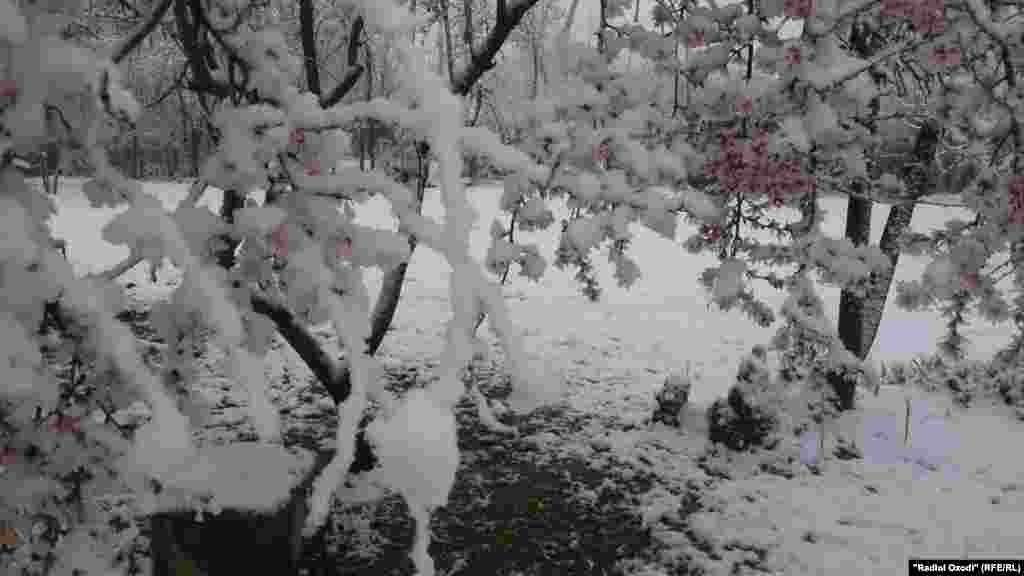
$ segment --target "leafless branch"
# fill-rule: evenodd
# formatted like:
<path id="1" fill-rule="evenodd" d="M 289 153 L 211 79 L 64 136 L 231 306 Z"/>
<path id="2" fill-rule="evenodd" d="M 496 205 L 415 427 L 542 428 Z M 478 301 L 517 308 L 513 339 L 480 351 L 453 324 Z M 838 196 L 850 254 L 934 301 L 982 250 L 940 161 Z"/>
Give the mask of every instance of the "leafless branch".
<path id="1" fill-rule="evenodd" d="M 169 9 L 173 0 L 161 0 L 147 20 L 121 43 L 115 47 L 112 57 L 113 62 L 118 63 L 122 61 L 155 29 Z"/>
<path id="2" fill-rule="evenodd" d="M 336 404 L 348 399 L 351 387 L 348 375 L 342 364 L 327 354 L 324 347 L 306 327 L 298 316 L 293 313 L 285 303 L 261 290 L 250 287 L 251 304 L 254 311 L 265 316 L 273 322 L 281 335 L 303 360 L 326 390 Z"/>
<path id="3" fill-rule="evenodd" d="M 341 101 L 356 84 L 364 70 L 363 66 L 358 63 L 358 51 L 363 33 L 365 23 L 363 17 L 359 16 L 354 20 L 349 36 L 347 52 L 347 63 L 349 67 L 344 78 L 327 96 L 322 97 L 320 103 L 322 108 L 329 108 Z"/>
<path id="4" fill-rule="evenodd" d="M 519 0 L 510 4 L 504 0 L 497 0 L 497 17 L 487 37 L 479 48 L 474 50 L 470 60 L 463 69 L 458 72 L 453 79 L 451 88 L 454 93 L 460 96 L 466 96 L 473 86 L 484 73 L 494 67 L 495 63 L 494 59 L 507 38 L 525 15 L 539 0 Z"/>

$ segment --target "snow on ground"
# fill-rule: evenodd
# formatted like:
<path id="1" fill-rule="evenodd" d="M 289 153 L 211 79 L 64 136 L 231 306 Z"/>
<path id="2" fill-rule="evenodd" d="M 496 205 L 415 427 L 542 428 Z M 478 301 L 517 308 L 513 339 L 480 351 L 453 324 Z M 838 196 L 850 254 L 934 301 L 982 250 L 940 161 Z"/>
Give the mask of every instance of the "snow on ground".
<path id="1" fill-rule="evenodd" d="M 1007 418 L 1004 411 L 982 403 L 965 411 L 952 407 L 948 400 L 898 388 L 884 388 L 879 397 L 865 396 L 861 408 L 838 426 L 858 438 L 864 459 L 841 461 L 833 457 L 825 462 L 823 476 L 800 476 L 792 480 L 765 475 L 722 482 L 708 498 L 709 505 L 689 520 L 698 539 L 705 539 L 718 554 L 728 557 L 753 548 L 765 555 L 760 564 L 780 574 L 902 574 L 908 557 L 974 558 L 1020 558 L 1024 528 L 1019 521 L 1024 508 L 1024 461 L 994 447 L 1024 441 L 1024 423 Z M 905 397 L 911 397 L 911 442 L 903 446 Z M 708 561 L 708 565 L 722 567 L 721 561 Z"/>
<path id="2" fill-rule="evenodd" d="M 801 474 L 792 479 L 762 474 L 715 481 L 700 470 L 696 461 L 703 447 L 701 409 L 694 406 L 682 431 L 648 427 L 583 431 L 574 439 L 537 439 L 542 443 L 601 442 L 628 463 L 656 473 L 664 486 L 650 495 L 646 515 L 661 539 L 689 562 L 721 574 L 744 564 L 767 566 L 779 574 L 902 574 L 908 556 L 1019 556 L 1024 535 L 1024 461 L 994 447 L 1024 445 L 1024 425 L 997 407 L 982 404 L 964 411 L 935 396 L 885 387 L 879 396 L 865 396 L 861 408 L 826 431 L 826 453 L 831 454 L 836 436 L 854 437 L 866 456 L 860 460 L 825 459 L 821 475 Z M 604 294 L 601 303 L 589 303 L 579 293 L 571 273 L 552 269 L 537 285 L 513 276 L 505 291 L 514 320 L 525 333 L 528 349 L 552 365 L 570 384 L 570 403 L 577 409 L 637 422 L 649 413 L 652 393 L 669 370 L 681 370 L 690 360 L 701 375 L 691 399 L 700 406 L 727 391 L 739 360 L 754 344 L 765 343 L 774 329 L 759 329 L 737 313 L 724 314 L 711 308 L 697 278 L 702 268 L 715 264 L 710 256 L 692 256 L 677 245 L 639 228 L 631 251 L 645 275 L 629 292 L 616 287 L 607 266 L 597 258 Z M 389 361 L 434 366 L 443 345 L 443 322 L 448 318 L 446 266 L 438 256 L 422 248 L 413 255 L 403 299 L 382 352 Z M 54 224 L 55 235 L 68 239 L 69 257 L 80 272 L 95 272 L 117 263 L 127 252 L 101 241 L 100 228 L 115 212 L 91 209 L 80 193 L 81 181 L 64 180 Z M 944 325 L 937 313 L 909 313 L 897 309 L 889 302 L 873 354 L 875 361 L 907 360 L 914 355 L 931 353 Z M 471 189 L 480 219 L 472 247 L 479 258 L 486 252 L 487 230 L 494 216 L 501 186 L 492 185 Z M 702 484 L 701 507 L 686 520 L 687 529 L 665 524 L 662 512 L 678 508 L 680 496 L 697 479 Z M 973 356 L 993 351 L 1008 339 L 1009 328 L 977 323 L 971 332 Z M 154 296 L 174 277 L 173 270 L 162 269 L 159 286 L 150 285 L 144 265 L 123 277 Z M 923 230 L 938 226 L 954 209 L 924 206 L 915 214 L 914 229 Z M 186 195 L 187 185 L 147 183 L 147 188 L 171 208 Z M 392 225 L 384 202 L 371 202 L 362 213 L 364 223 Z M 828 230 L 840 230 L 845 204 L 837 199 L 825 199 Z M 925 261 L 903 258 L 896 280 L 913 278 L 923 270 Z M 544 254 L 553 254 L 555 234 L 523 235 L 537 239 Z M 911 432 L 907 447 L 903 437 L 907 393 L 911 395 Z M 442 216 L 437 192 L 428 195 L 425 214 Z M 876 242 L 885 219 L 886 208 L 879 207 L 872 216 Z M 839 299 L 836 289 L 824 290 L 833 316 Z M 219 194 L 207 193 L 202 204 L 213 207 Z M 765 293 L 768 302 L 781 303 L 782 295 Z M 379 275 L 370 275 L 371 291 L 379 287 Z"/>

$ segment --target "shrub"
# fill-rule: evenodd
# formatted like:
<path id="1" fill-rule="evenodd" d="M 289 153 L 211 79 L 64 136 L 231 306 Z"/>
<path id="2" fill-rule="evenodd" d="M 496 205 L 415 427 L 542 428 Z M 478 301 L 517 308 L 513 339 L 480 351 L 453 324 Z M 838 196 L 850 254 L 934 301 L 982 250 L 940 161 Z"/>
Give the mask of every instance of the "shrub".
<path id="1" fill-rule="evenodd" d="M 708 409 L 709 440 L 713 443 L 720 443 L 733 450 L 744 450 L 754 446 L 772 447 L 772 436 L 779 428 L 780 405 L 778 395 L 774 392 L 772 379 L 764 363 L 766 355 L 763 348 L 756 347 L 749 356 L 742 360 L 738 371 L 736 384 L 732 386 L 726 398 L 714 401 Z"/>

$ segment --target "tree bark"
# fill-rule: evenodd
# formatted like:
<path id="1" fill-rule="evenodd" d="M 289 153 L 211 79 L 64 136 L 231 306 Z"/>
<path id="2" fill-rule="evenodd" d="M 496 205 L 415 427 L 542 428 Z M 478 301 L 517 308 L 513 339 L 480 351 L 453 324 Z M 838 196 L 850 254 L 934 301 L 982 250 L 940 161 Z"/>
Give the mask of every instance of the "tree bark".
<path id="1" fill-rule="evenodd" d="M 841 340 L 846 347 L 859 358 L 863 359 L 867 356 L 868 350 L 864 338 L 865 334 L 863 330 L 864 314 L 864 299 L 850 290 L 841 290 L 838 325 L 838 332 Z M 848 200 L 845 236 L 856 246 L 866 245 L 870 240 L 872 204 L 871 200 L 864 198 L 851 196 Z"/>
<path id="2" fill-rule="evenodd" d="M 308 90 L 319 98 L 321 94 L 321 89 L 315 32 L 315 16 L 313 0 L 299 0 L 300 32 L 304 66 Z"/>
<path id="3" fill-rule="evenodd" d="M 838 323 L 838 334 L 843 345 L 861 360 L 867 356 L 867 348 L 864 341 L 865 298 L 849 290 L 841 290 Z M 867 244 L 870 239 L 872 202 L 864 198 L 852 196 L 848 199 L 845 236 L 855 245 L 860 246 Z M 846 373 L 833 372 L 828 375 L 828 380 L 837 397 L 839 409 L 848 410 L 854 407 L 855 400 L 856 380 L 854 376 Z"/>
<path id="4" fill-rule="evenodd" d="M 200 174 L 201 170 L 200 148 L 201 144 L 201 133 L 199 129 L 195 127 L 192 127 L 190 140 L 192 164 L 192 174 L 194 178 L 198 178 Z"/>

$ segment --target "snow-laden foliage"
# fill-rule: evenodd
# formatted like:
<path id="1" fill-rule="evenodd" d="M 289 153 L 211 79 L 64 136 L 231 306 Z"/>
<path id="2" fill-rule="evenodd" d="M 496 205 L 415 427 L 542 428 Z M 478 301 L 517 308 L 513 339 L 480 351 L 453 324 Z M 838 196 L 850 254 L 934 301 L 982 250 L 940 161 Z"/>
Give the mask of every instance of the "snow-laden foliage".
<path id="1" fill-rule="evenodd" d="M 204 457 L 190 435 L 195 418 L 186 393 L 194 373 L 193 350 L 206 331 L 227 354 L 230 377 L 247 398 L 251 419 L 263 442 L 280 442 L 276 409 L 267 395 L 261 362 L 279 325 L 258 310 L 277 305 L 305 326 L 330 322 L 343 349 L 351 388 L 340 404 L 335 457 L 314 485 L 308 529 L 320 526 L 353 458 L 357 424 L 373 399 L 385 407 L 369 431 L 382 460 L 375 481 L 407 498 L 418 526 L 413 556 L 420 573 L 430 574 L 428 514 L 446 501 L 459 461 L 452 408 L 465 392 L 464 376 L 477 351 L 477 320 L 486 315 L 514 384 L 508 405 L 524 411 L 557 397 L 562 389 L 542 364 L 528 356 L 492 275 L 504 277 L 512 266 L 537 281 L 549 267 L 572 268 L 589 298 L 601 296 L 592 257 L 603 249 L 620 285 L 630 287 L 643 273 L 629 253 L 636 224 L 674 241 L 680 217 L 698 227 L 683 245 L 721 261 L 698 278 L 717 307 L 737 307 L 763 326 L 784 318 L 775 343 L 786 370 L 819 386 L 824 373 L 853 372 L 873 386 L 877 377 L 842 345 L 811 285 L 811 276 L 859 294 L 867 294 L 900 250 L 933 257 L 922 279 L 899 286 L 899 303 L 908 308 L 942 305 L 951 321 L 946 349 L 954 356 L 963 350 L 962 326 L 971 307 L 991 321 L 1014 320 L 1019 335 L 1004 361 L 1011 367 L 1024 339 L 1024 296 L 1008 302 L 995 284 L 1009 275 L 1017 291 L 1024 289 L 1019 257 L 1024 224 L 1020 81 L 1020 9 L 930 0 L 766 1 L 752 4 L 660 6 L 656 31 L 626 22 L 630 2 L 607 2 L 597 49 L 569 41 L 570 20 L 544 50 L 545 86 L 507 111 L 516 124 L 514 148 L 487 129 L 463 127 L 463 104 L 409 38 L 422 20 L 391 0 L 350 2 L 394 56 L 400 81 L 392 97 L 323 107 L 316 95 L 297 88 L 303 67 L 272 18 L 250 18 L 247 2 L 211 2 L 208 18 L 226 55 L 205 80 L 215 85 L 243 82 L 235 98 L 221 98 L 210 112 L 220 144 L 204 165 L 201 181 L 172 214 L 112 167 L 103 150 L 140 112 L 111 59 L 67 32 L 78 5 L 0 2 L 0 264 L 1 450 L 0 522 L 20 536 L 9 565 L 22 568 L 42 561 L 100 572 L 117 560 L 108 520 L 113 512 L 95 496 L 133 490 L 136 503 L 152 502 L 154 479 L 206 501 L 214 491 L 180 472 Z M 22 162 L 50 141 L 75 154 L 95 172 L 84 192 L 93 206 L 124 208 L 104 229 L 104 238 L 131 251 L 119 271 L 144 260 L 155 268 L 168 261 L 184 273 L 169 301 L 153 310 L 153 324 L 167 345 L 159 375 L 141 360 L 131 331 L 116 319 L 125 295 L 109 274 L 77 278 L 48 235 L 52 200 L 23 176 Z M 448 338 L 435 384 L 397 400 L 384 389 L 378 364 L 364 351 L 372 305 L 363 280 L 367 267 L 389 270 L 410 257 L 409 238 L 445 257 L 451 268 Z M 848 194 L 905 207 L 939 194 L 953 196 L 975 216 L 930 235 L 904 234 L 875 248 L 822 232 L 821 196 Z M 428 143 L 438 163 L 444 223 L 421 215 L 414 192 L 384 171 L 341 167 L 353 127 L 369 119 Z M 485 156 L 506 175 L 501 205 L 509 221 L 478 224 L 461 181 L 463 152 Z M 276 190 L 223 218 L 197 205 L 206 184 L 242 198 L 270 181 Z M 389 202 L 399 230 L 378 230 L 355 224 L 360 204 L 377 194 Z M 522 242 L 515 232 L 555 228 L 561 235 L 554 255 Z M 469 232 L 479 224 L 490 227 L 492 243 L 482 266 L 468 254 Z M 776 312 L 754 296 L 756 281 L 790 291 L 784 307 Z M 132 430 L 114 427 L 138 401 L 149 409 Z M 802 23 L 799 35 L 782 37 L 779 16 Z M 571 215 L 558 222 L 554 202 L 566 201 Z M 645 69 L 622 67 L 624 54 L 636 56 Z M 487 415 L 489 403 L 474 389 L 473 398 Z"/>

